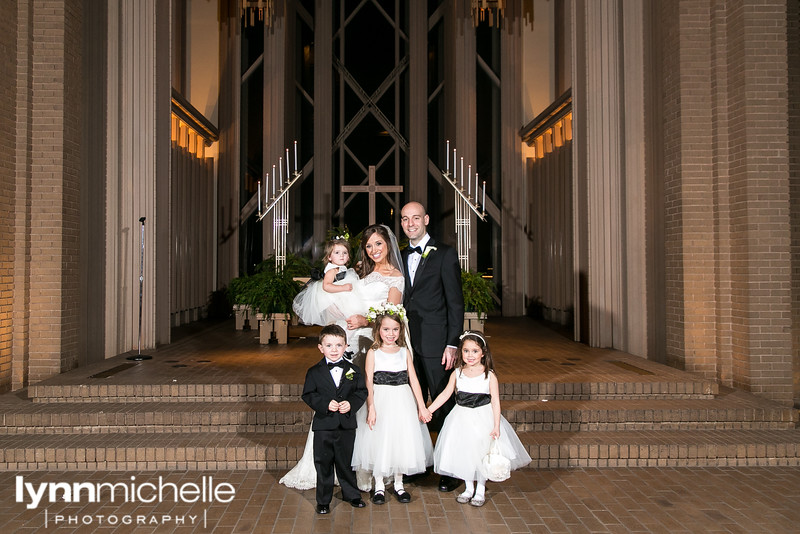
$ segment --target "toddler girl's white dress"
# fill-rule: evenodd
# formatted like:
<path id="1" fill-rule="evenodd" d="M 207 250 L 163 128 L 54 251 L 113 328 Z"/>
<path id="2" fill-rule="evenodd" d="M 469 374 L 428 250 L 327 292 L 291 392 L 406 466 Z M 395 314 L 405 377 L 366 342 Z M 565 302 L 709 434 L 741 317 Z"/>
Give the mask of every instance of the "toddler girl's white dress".
<path id="1" fill-rule="evenodd" d="M 419 421 L 416 402 L 408 380 L 406 348 L 401 348 L 395 353 L 387 353 L 380 349 L 375 349 L 375 366 L 373 378 L 373 392 L 376 415 L 376 422 L 372 430 L 366 423 L 367 409 L 366 403 L 357 414 L 357 426 L 352 465 L 359 473 L 359 480 L 364 481 L 364 472 L 374 477 L 388 477 L 396 473 L 411 474 L 422 472 L 433 463 L 432 458 L 433 448 L 427 425 Z"/>
<path id="2" fill-rule="evenodd" d="M 360 279 L 353 269 L 328 263 L 324 272 L 337 269 L 337 274 L 340 279 L 334 281 L 334 285 L 353 284 L 353 291 L 329 293 L 324 290 L 322 280 L 310 282 L 295 298 L 293 302 L 293 310 L 304 324 L 313 324 L 323 326 L 345 319 L 355 314 L 365 314 L 365 309 L 359 291 Z"/>
<path id="3" fill-rule="evenodd" d="M 465 376 L 459 368 L 456 377 L 456 404 L 446 418 L 436 444 L 434 455 L 434 471 L 439 474 L 470 481 L 478 480 L 478 474 L 486 480 L 487 474 L 482 472 L 482 460 L 489 451 L 492 440 L 490 434 L 494 426 L 494 421 L 489 386 L 489 379 L 484 373 L 472 378 Z M 532 460 L 508 421 L 501 414 L 500 423 L 500 436 L 497 441 L 502 455 L 510 460 L 510 469 L 514 470 L 528 465 Z"/>

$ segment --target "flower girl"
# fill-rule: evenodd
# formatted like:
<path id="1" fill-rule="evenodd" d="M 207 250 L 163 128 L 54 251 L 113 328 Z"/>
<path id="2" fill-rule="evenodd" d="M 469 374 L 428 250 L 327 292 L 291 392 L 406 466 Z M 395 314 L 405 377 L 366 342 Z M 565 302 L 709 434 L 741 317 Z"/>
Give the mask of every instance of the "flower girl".
<path id="1" fill-rule="evenodd" d="M 530 463 L 531 459 L 510 424 L 501 414 L 498 381 L 495 374 L 491 353 L 482 333 L 467 331 L 461 335 L 456 366 L 445 389 L 429 407 L 431 413 L 443 405 L 456 390 L 456 405 L 446 418 L 436 444 L 434 455 L 434 472 L 464 480 L 466 485 L 465 491 L 457 496 L 457 501 L 463 504 L 468 502 L 474 506 L 482 506 L 485 502 L 485 484 L 488 477 L 482 465 L 482 461 L 489 451 L 493 439 L 497 440 L 502 455 L 509 460 L 511 470 L 526 466 Z"/>
<path id="2" fill-rule="evenodd" d="M 377 308 L 370 308 L 367 318 L 373 321 L 375 343 L 366 355 L 365 372 L 368 394 L 365 411 L 364 406 L 359 412 L 352 464 L 354 468 L 362 473 L 359 482 L 362 490 L 369 491 L 363 485 L 363 471 L 369 473 L 374 479 L 374 491 L 372 503 L 385 504 L 385 477 L 394 477 L 394 491 L 399 502 L 408 503 L 412 499 L 404 489 L 402 476 L 423 472 L 432 464 L 432 443 L 426 425 L 420 421 L 430 421 L 430 414 L 425 406 L 418 380 L 414 369 L 411 351 L 407 346 L 405 332 L 405 311 L 402 305 L 385 304 Z"/>
<path id="3" fill-rule="evenodd" d="M 353 332 L 346 327 L 345 319 L 355 314 L 364 313 L 365 307 L 357 290 L 361 280 L 353 269 L 347 267 L 350 257 L 350 252 L 348 240 L 349 236 L 333 236 L 325 245 L 325 256 L 328 262 L 325 268 L 322 280 L 313 281 L 294 298 L 293 310 L 303 323 L 323 326 L 334 323 L 343 327 L 348 336 L 348 345 Z"/>

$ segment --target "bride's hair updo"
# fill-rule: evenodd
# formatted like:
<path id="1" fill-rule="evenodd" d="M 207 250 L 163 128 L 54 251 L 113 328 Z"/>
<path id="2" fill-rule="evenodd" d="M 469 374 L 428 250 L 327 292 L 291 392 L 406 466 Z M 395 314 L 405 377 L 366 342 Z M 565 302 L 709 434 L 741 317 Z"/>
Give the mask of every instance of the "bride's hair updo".
<path id="1" fill-rule="evenodd" d="M 388 262 L 396 268 L 400 268 L 393 260 L 391 252 L 391 240 L 386 226 L 379 224 L 374 224 L 366 228 L 363 232 L 360 245 L 361 260 L 357 266 L 356 270 L 360 278 L 363 278 L 375 270 L 375 261 L 366 253 L 366 245 L 371 236 L 377 233 L 384 242 L 386 249 L 386 257 Z"/>

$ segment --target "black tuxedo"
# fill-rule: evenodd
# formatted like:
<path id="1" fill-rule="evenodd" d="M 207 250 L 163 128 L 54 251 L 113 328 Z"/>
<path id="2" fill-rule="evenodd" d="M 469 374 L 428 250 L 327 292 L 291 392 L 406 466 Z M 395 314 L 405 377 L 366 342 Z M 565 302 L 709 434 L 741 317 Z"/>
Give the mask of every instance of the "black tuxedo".
<path id="1" fill-rule="evenodd" d="M 342 495 L 345 500 L 360 498 L 361 494 L 357 487 L 355 474 L 351 465 L 356 430 L 357 426 L 356 413 L 366 400 L 368 393 L 363 375 L 358 367 L 346 362 L 338 389 L 324 358 L 319 362 L 307 371 L 301 399 L 315 411 L 312 423 L 315 468 L 317 473 L 316 498 L 318 504 L 330 504 L 333 492 L 334 478 L 334 467 L 342 489 Z M 338 402 L 348 401 L 352 407 L 348 413 L 331 412 L 327 409 L 332 399 Z"/>
<path id="2" fill-rule="evenodd" d="M 464 308 L 461 281 L 461 271 L 456 251 L 451 247 L 436 241 L 431 237 L 425 247 L 429 251 L 426 257 L 421 258 L 412 285 L 408 270 L 408 249 L 404 249 L 402 253 L 405 269 L 404 305 L 407 311 L 410 337 L 414 354 L 415 368 L 425 397 L 429 391 L 432 399 L 444 390 L 450 375 L 440 362 L 446 345 L 457 346 L 463 329 Z M 451 399 L 442 409 L 437 411 L 429 427 L 437 432 L 453 404 Z"/>

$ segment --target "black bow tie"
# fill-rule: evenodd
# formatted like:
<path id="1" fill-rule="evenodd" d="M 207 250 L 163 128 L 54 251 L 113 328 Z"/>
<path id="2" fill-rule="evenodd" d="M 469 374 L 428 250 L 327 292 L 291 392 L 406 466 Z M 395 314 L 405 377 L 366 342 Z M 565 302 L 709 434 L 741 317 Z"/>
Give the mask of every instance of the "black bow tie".
<path id="1" fill-rule="evenodd" d="M 411 246 L 408 248 L 409 254 L 415 253 L 422 254 L 422 251 L 421 247 L 417 246 Z"/>
<path id="2" fill-rule="evenodd" d="M 344 368 L 345 364 L 343 360 L 339 360 L 339 361 L 332 363 L 327 361 L 327 365 L 329 369 L 333 369 L 335 367 L 339 367 Z"/>

